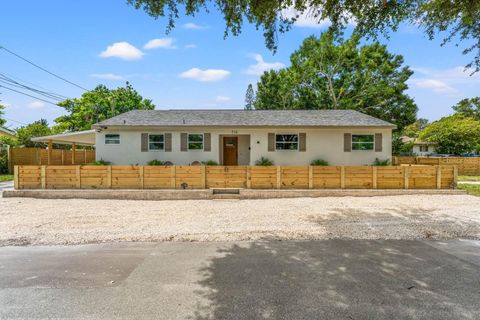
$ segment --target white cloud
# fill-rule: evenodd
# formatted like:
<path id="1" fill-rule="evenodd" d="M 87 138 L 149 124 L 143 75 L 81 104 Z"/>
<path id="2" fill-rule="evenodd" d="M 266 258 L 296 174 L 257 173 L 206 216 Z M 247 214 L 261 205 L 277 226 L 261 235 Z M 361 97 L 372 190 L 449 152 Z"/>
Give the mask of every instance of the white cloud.
<path id="1" fill-rule="evenodd" d="M 43 102 L 36 100 L 38 101 L 34 101 L 28 104 L 28 107 L 31 109 L 40 109 L 44 107 L 45 107 L 46 104 Z"/>
<path id="2" fill-rule="evenodd" d="M 111 73 L 104 73 L 102 74 L 92 74 L 89 76 L 96 78 L 106 80 L 114 81 L 118 81 L 125 80 L 125 78 L 124 76 Z"/>
<path id="3" fill-rule="evenodd" d="M 177 47 L 173 45 L 173 39 L 171 38 L 156 38 L 158 39 L 153 39 L 149 41 L 144 45 L 144 49 L 152 49 L 159 48 L 170 49 L 174 49 Z"/>
<path id="4" fill-rule="evenodd" d="M 206 29 L 206 26 L 199 25 L 191 22 L 187 23 L 182 26 L 186 29 L 193 30 L 199 30 Z"/>
<path id="5" fill-rule="evenodd" d="M 184 46 L 186 47 L 184 48 L 189 49 L 195 48 L 198 46 L 195 44 L 188 44 Z"/>
<path id="6" fill-rule="evenodd" d="M 268 63 L 270 62 L 265 62 L 263 58 L 260 54 L 253 54 L 252 56 L 256 61 L 257 63 L 249 66 L 244 72 L 247 74 L 252 75 L 258 76 L 263 74 L 265 71 L 272 70 L 277 70 L 282 68 L 286 66 L 282 63 L 280 62 L 276 62 Z"/>
<path id="7" fill-rule="evenodd" d="M 207 82 L 220 81 L 226 79 L 230 75 L 230 71 L 221 69 L 210 69 L 202 70 L 198 68 L 193 68 L 179 74 L 179 78 L 184 78 L 193 79 L 198 81 Z"/>
<path id="8" fill-rule="evenodd" d="M 419 88 L 430 89 L 434 92 L 437 93 L 445 94 L 449 94 L 457 92 L 457 90 L 449 85 L 443 81 L 434 79 L 424 78 L 426 79 L 418 79 L 412 80 L 413 84 L 417 87 Z"/>
<path id="9" fill-rule="evenodd" d="M 220 102 L 226 102 L 231 101 L 231 98 L 227 96 L 223 96 L 219 95 L 220 96 L 216 96 L 215 101 Z"/>
<path id="10" fill-rule="evenodd" d="M 295 19 L 294 26 L 302 28 L 315 28 L 320 29 L 325 28 L 331 25 L 331 21 L 328 19 L 320 19 L 317 17 L 315 17 L 314 9 L 308 8 L 302 13 L 300 13 L 292 7 L 282 10 L 280 14 L 282 18 L 291 19 Z M 355 26 L 355 22 L 352 18 L 347 21 L 347 25 L 351 26 Z"/>
<path id="11" fill-rule="evenodd" d="M 138 60 L 143 57 L 144 53 L 134 46 L 126 42 L 117 42 L 107 47 L 106 51 L 101 52 L 99 56 L 103 58 L 109 58 L 114 57 L 119 58 L 125 60 Z"/>

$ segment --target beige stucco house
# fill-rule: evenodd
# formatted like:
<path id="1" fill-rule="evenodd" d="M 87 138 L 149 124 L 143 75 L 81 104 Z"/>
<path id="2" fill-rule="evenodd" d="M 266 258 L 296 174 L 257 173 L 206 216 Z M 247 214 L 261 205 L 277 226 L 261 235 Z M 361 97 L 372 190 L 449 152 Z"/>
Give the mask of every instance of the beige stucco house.
<path id="1" fill-rule="evenodd" d="M 394 124 L 351 110 L 162 110 L 134 110 L 93 125 L 97 160 L 102 159 L 116 165 L 145 164 L 154 159 L 171 162 L 176 165 L 182 165 L 211 160 L 224 165 L 254 165 L 256 160 L 265 157 L 273 161 L 277 165 L 308 165 L 312 160 L 322 159 L 333 165 L 370 165 L 377 159 L 391 159 L 391 140 Z"/>
<path id="2" fill-rule="evenodd" d="M 16 137 L 15 136 L 15 132 L 14 132 L 10 130 L 0 126 L 0 137 L 5 136 L 12 138 Z"/>

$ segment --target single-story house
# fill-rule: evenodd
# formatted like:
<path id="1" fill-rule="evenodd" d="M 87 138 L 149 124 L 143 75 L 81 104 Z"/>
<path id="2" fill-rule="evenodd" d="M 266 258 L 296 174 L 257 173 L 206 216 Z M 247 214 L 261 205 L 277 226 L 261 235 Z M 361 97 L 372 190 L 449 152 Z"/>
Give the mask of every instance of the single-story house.
<path id="1" fill-rule="evenodd" d="M 412 152 L 414 155 L 423 156 L 428 156 L 432 154 L 436 153 L 436 148 L 437 144 L 436 142 L 432 142 L 422 141 L 421 140 L 405 136 L 402 139 L 403 143 L 413 143 Z"/>
<path id="2" fill-rule="evenodd" d="M 14 138 L 15 136 L 15 132 L 1 126 L 0 127 L 0 137 L 6 136 L 7 137 Z"/>
<path id="3" fill-rule="evenodd" d="M 103 159 L 116 165 L 145 164 L 152 160 L 168 161 L 176 165 L 184 165 L 212 160 L 223 165 L 254 165 L 257 159 L 265 157 L 271 160 L 277 165 L 308 165 L 312 160 L 322 159 L 333 165 L 370 165 L 377 159 L 391 159 L 392 149 L 391 145 L 393 124 L 352 110 L 134 110 L 94 124 L 92 130 L 38 138 L 34 140 L 56 142 L 75 141 L 75 136 L 82 137 L 82 144 L 96 145 L 96 160 Z"/>

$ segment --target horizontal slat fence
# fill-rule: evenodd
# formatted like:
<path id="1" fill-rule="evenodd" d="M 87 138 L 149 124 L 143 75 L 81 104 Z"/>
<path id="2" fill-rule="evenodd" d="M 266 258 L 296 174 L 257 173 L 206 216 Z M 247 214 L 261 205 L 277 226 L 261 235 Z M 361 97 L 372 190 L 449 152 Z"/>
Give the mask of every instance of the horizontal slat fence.
<path id="1" fill-rule="evenodd" d="M 10 148 L 9 162 L 12 169 L 15 165 L 48 165 L 48 149 L 32 148 Z M 51 152 L 51 161 L 50 165 L 81 165 L 90 163 L 95 161 L 95 150 L 90 150 L 84 149 L 75 151 L 75 158 L 72 157 L 72 150 L 52 149 Z"/>
<path id="2" fill-rule="evenodd" d="M 407 164 L 412 165 L 454 165 L 458 167 L 458 174 L 463 175 L 480 175 L 480 157 L 424 157 L 402 156 L 394 156 L 393 159 L 393 165 L 403 165 Z"/>
<path id="3" fill-rule="evenodd" d="M 456 188 L 457 167 L 452 165 L 430 166 L 272 166 L 87 166 L 63 166 L 59 165 L 41 166 L 15 166 L 15 189 L 193 189 L 216 188 L 283 189 L 445 189 Z"/>

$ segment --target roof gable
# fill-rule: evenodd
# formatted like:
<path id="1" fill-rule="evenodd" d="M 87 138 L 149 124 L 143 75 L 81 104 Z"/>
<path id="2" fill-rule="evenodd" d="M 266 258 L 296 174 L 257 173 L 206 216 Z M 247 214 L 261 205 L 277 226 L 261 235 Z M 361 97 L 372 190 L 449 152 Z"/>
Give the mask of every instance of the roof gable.
<path id="1" fill-rule="evenodd" d="M 150 126 L 173 127 L 196 127 L 200 126 L 217 127 L 231 126 L 242 127 L 260 127 L 267 126 L 286 127 L 290 126 L 299 127 L 335 126 L 348 127 L 386 127 L 395 128 L 395 125 L 387 122 L 353 110 L 133 110 L 98 123 L 93 126 L 95 128 L 107 126 Z"/>

